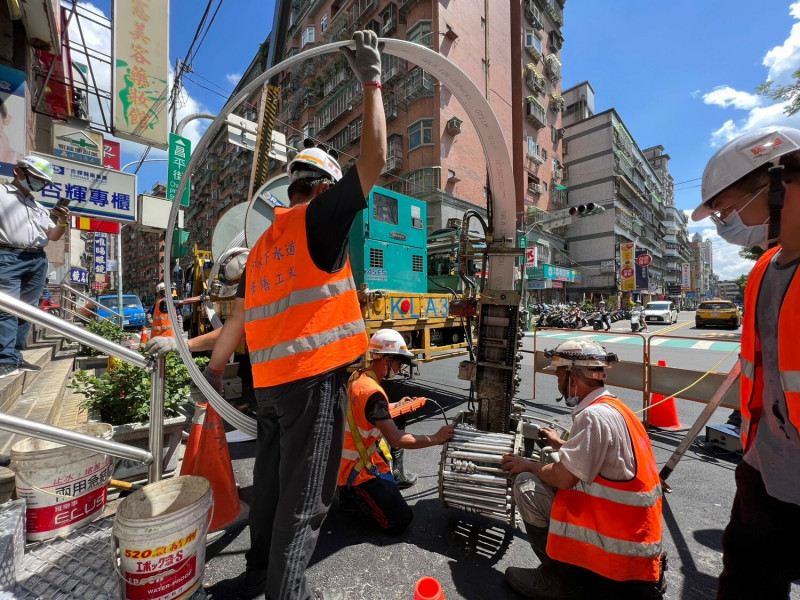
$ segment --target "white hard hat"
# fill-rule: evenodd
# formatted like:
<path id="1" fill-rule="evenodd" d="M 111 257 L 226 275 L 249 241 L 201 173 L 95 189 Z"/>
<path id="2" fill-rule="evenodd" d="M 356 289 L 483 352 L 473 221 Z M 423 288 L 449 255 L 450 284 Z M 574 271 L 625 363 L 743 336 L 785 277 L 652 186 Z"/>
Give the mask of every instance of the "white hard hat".
<path id="1" fill-rule="evenodd" d="M 544 351 L 545 358 L 551 359 L 551 364 L 542 371 L 552 371 L 564 367 L 609 367 L 618 360 L 614 353 L 607 353 L 604 347 L 590 338 L 580 337 L 567 340 L 554 349 Z"/>
<path id="2" fill-rule="evenodd" d="M 54 170 L 53 166 L 49 161 L 37 156 L 30 155 L 18 160 L 16 166 L 37 177 L 44 179 L 50 183 L 53 183 Z"/>
<path id="3" fill-rule="evenodd" d="M 387 355 L 396 355 L 403 360 L 403 362 L 412 366 L 417 366 L 417 362 L 413 360 L 414 356 L 408 349 L 404 339 L 400 333 L 391 329 L 382 329 L 373 334 L 370 340 L 368 348 L 373 356 Z"/>
<path id="4" fill-rule="evenodd" d="M 713 155 L 705 167 L 702 179 L 702 202 L 694 211 L 691 217 L 693 221 L 698 221 L 710 215 L 714 212 L 707 203 L 727 188 L 743 177 L 769 162 L 777 163 L 777 158 L 800 149 L 800 130 L 788 127 L 774 126 L 747 133 L 729 142 Z"/>
<path id="5" fill-rule="evenodd" d="M 161 283 L 157 284 L 156 289 L 156 293 L 165 292 L 165 285 L 162 281 Z"/>
<path id="6" fill-rule="evenodd" d="M 321 145 L 314 147 L 313 141 L 306 139 L 304 142 L 305 148 L 299 152 L 287 166 L 287 172 L 291 183 L 299 179 L 308 178 L 319 178 L 321 175 L 320 171 L 337 182 L 342 178 L 342 171 L 337 161 L 338 153 L 329 150 L 327 146 Z"/>

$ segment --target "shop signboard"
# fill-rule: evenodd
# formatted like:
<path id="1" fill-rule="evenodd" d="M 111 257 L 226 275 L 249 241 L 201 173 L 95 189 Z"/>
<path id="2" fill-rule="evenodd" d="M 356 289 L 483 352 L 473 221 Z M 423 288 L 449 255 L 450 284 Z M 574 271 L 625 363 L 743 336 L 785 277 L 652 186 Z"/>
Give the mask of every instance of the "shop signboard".
<path id="1" fill-rule="evenodd" d="M 636 260 L 635 261 L 636 264 L 635 269 L 635 287 L 641 289 L 649 289 L 650 285 L 649 278 L 649 265 L 652 259 L 646 250 L 640 249 L 635 251 Z"/>

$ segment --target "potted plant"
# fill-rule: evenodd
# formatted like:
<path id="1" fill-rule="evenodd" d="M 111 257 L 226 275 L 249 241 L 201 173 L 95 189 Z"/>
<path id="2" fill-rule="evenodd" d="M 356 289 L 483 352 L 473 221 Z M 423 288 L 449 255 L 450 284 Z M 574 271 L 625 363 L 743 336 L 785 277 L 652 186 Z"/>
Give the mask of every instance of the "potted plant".
<path id="1" fill-rule="evenodd" d="M 80 408 L 89 411 L 91 418 L 110 424 L 114 427 L 113 440 L 142 448 L 148 448 L 149 435 L 151 375 L 145 371 L 128 363 L 117 361 L 115 366 L 99 375 L 79 369 L 69 387 L 84 395 L 85 399 Z M 173 471 L 177 464 L 177 453 L 184 425 L 192 418 L 183 406 L 189 401 L 191 380 L 188 370 L 177 354 L 171 353 L 166 358 L 164 390 L 164 444 L 163 469 L 165 473 Z M 114 479 L 126 479 L 137 478 L 148 471 L 146 466 L 134 461 L 118 460 L 113 475 Z M 206 357 L 197 357 L 194 362 L 201 368 L 208 361 Z"/>

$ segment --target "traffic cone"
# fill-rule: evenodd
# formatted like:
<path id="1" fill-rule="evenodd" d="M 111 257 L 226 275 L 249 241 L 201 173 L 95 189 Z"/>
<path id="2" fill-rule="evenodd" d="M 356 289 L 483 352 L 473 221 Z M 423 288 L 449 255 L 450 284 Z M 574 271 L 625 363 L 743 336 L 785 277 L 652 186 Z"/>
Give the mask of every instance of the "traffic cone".
<path id="1" fill-rule="evenodd" d="M 663 429 L 675 430 L 686 428 L 679 421 L 675 404 L 674 398 L 664 401 L 664 394 L 652 393 L 649 414 L 649 425 Z M 663 367 L 667 366 L 665 360 L 658 360 L 658 366 Z"/>
<path id="2" fill-rule="evenodd" d="M 428 576 L 424 576 L 415 584 L 414 600 L 444 600 L 444 594 L 441 585 L 435 578 Z"/>
<path id="3" fill-rule="evenodd" d="M 222 419 L 211 405 L 207 405 L 196 452 L 192 471 L 193 475 L 205 477 L 211 484 L 214 502 L 214 511 L 209 531 L 216 531 L 232 525 L 247 514 L 248 507 L 239 498 Z M 182 467 L 181 474 L 185 474 Z"/>
<path id="4" fill-rule="evenodd" d="M 140 344 L 146 344 L 148 340 L 148 335 L 147 328 L 143 325 L 142 329 L 140 341 Z"/>
<path id="5" fill-rule="evenodd" d="M 186 446 L 180 472 L 180 476 L 187 475 L 193 475 L 198 451 L 206 415 L 207 403 L 196 404 L 189 436 Z"/>

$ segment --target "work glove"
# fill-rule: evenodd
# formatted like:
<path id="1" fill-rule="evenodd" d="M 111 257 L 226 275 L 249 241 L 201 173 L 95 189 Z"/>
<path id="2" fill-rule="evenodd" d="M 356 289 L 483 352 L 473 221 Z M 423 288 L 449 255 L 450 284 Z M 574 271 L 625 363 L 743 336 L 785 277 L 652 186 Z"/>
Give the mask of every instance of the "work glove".
<path id="1" fill-rule="evenodd" d="M 144 348 L 152 357 L 161 358 L 172 352 L 177 352 L 177 340 L 173 337 L 163 336 L 159 336 L 149 340 Z"/>
<path id="2" fill-rule="evenodd" d="M 203 372 L 204 377 L 212 387 L 218 393 L 222 396 L 224 391 L 223 380 L 223 375 L 224 371 L 219 371 L 206 366 Z"/>
<path id="3" fill-rule="evenodd" d="M 378 38 L 376 33 L 370 30 L 357 31 L 352 35 L 356 45 L 355 51 L 347 47 L 342 47 L 342 51 L 346 57 L 352 70 L 362 84 L 367 82 L 380 83 L 381 79 L 381 61 L 380 50 L 378 46 Z"/>

